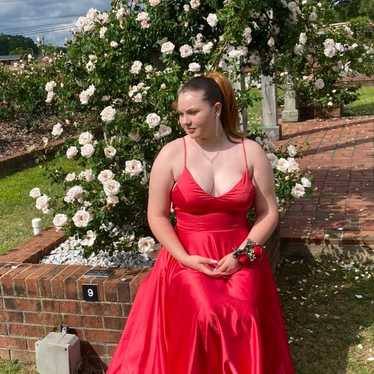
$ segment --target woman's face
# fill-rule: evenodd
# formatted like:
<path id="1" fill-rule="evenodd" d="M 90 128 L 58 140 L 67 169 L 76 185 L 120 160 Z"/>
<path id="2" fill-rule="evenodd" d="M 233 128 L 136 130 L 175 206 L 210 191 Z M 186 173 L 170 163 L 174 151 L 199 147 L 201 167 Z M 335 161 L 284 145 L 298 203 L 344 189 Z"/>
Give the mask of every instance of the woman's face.
<path id="1" fill-rule="evenodd" d="M 204 91 L 186 91 L 179 94 L 177 102 L 177 109 L 179 116 L 179 120 L 180 124 L 187 134 L 194 138 L 211 138 L 215 132 L 217 113 L 220 113 L 221 104 L 217 103 L 212 106 L 208 101 L 204 99 Z"/>

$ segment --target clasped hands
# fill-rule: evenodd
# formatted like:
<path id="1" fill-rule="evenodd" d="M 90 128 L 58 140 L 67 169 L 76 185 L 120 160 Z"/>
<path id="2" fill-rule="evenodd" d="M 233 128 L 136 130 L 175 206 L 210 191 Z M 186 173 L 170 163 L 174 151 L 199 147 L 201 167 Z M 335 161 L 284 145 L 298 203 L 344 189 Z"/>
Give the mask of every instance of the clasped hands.
<path id="1" fill-rule="evenodd" d="M 232 252 L 230 252 L 218 261 L 213 259 L 197 255 L 188 255 L 186 259 L 182 263 L 186 266 L 199 271 L 205 274 L 215 278 L 223 277 L 227 277 L 238 271 L 242 266 L 238 261 L 233 255 Z"/>

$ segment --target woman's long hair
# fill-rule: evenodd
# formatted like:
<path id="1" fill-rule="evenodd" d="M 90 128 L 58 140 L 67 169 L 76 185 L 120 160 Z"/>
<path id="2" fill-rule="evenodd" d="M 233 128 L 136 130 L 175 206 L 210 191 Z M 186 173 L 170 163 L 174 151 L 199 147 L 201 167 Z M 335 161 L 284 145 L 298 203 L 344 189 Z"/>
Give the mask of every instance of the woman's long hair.
<path id="1" fill-rule="evenodd" d="M 188 91 L 204 91 L 204 99 L 208 101 L 212 105 L 218 102 L 220 102 L 222 106 L 220 117 L 221 122 L 226 135 L 231 142 L 231 138 L 238 139 L 245 138 L 246 134 L 239 129 L 239 114 L 233 88 L 230 82 L 222 73 L 216 72 L 210 72 L 205 76 L 198 76 L 191 79 L 185 83 L 183 85 L 178 92 L 178 94 Z"/>

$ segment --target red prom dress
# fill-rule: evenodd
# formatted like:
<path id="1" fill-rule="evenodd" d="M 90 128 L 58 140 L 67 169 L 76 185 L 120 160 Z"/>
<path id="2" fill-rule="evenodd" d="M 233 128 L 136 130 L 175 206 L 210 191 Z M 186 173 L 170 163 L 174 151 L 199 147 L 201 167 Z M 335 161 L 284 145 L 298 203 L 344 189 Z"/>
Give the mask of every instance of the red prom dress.
<path id="1" fill-rule="evenodd" d="M 160 253 L 152 269 L 146 276 L 140 285 L 123 333 L 106 374 L 294 374 L 280 302 L 267 254 L 264 249 L 254 262 L 226 278 L 214 278 L 180 264 L 165 248 L 161 247 Z M 175 230 L 185 250 L 190 254 L 200 255 L 218 260 L 242 243 L 250 231 L 250 226 L 246 218 L 248 211 L 254 204 L 255 190 L 250 178 L 247 164 L 240 180 L 227 192 L 219 196 L 212 196 L 201 188 L 186 167 L 186 143 L 184 137 L 185 165 L 182 173 L 171 191 L 171 199 L 176 215 Z M 243 142 L 244 157 L 246 161 L 244 143 Z"/>

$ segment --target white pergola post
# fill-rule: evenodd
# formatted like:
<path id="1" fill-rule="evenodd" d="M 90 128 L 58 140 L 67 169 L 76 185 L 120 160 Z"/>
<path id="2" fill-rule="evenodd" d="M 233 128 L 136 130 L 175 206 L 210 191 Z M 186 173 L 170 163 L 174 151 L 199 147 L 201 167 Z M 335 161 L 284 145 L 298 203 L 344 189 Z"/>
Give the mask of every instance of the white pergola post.
<path id="1" fill-rule="evenodd" d="M 262 103 L 262 118 L 263 126 L 264 130 L 271 140 L 279 140 L 280 133 L 279 132 L 279 128 L 277 124 L 276 87 L 271 76 L 261 75 L 261 81 Z"/>

